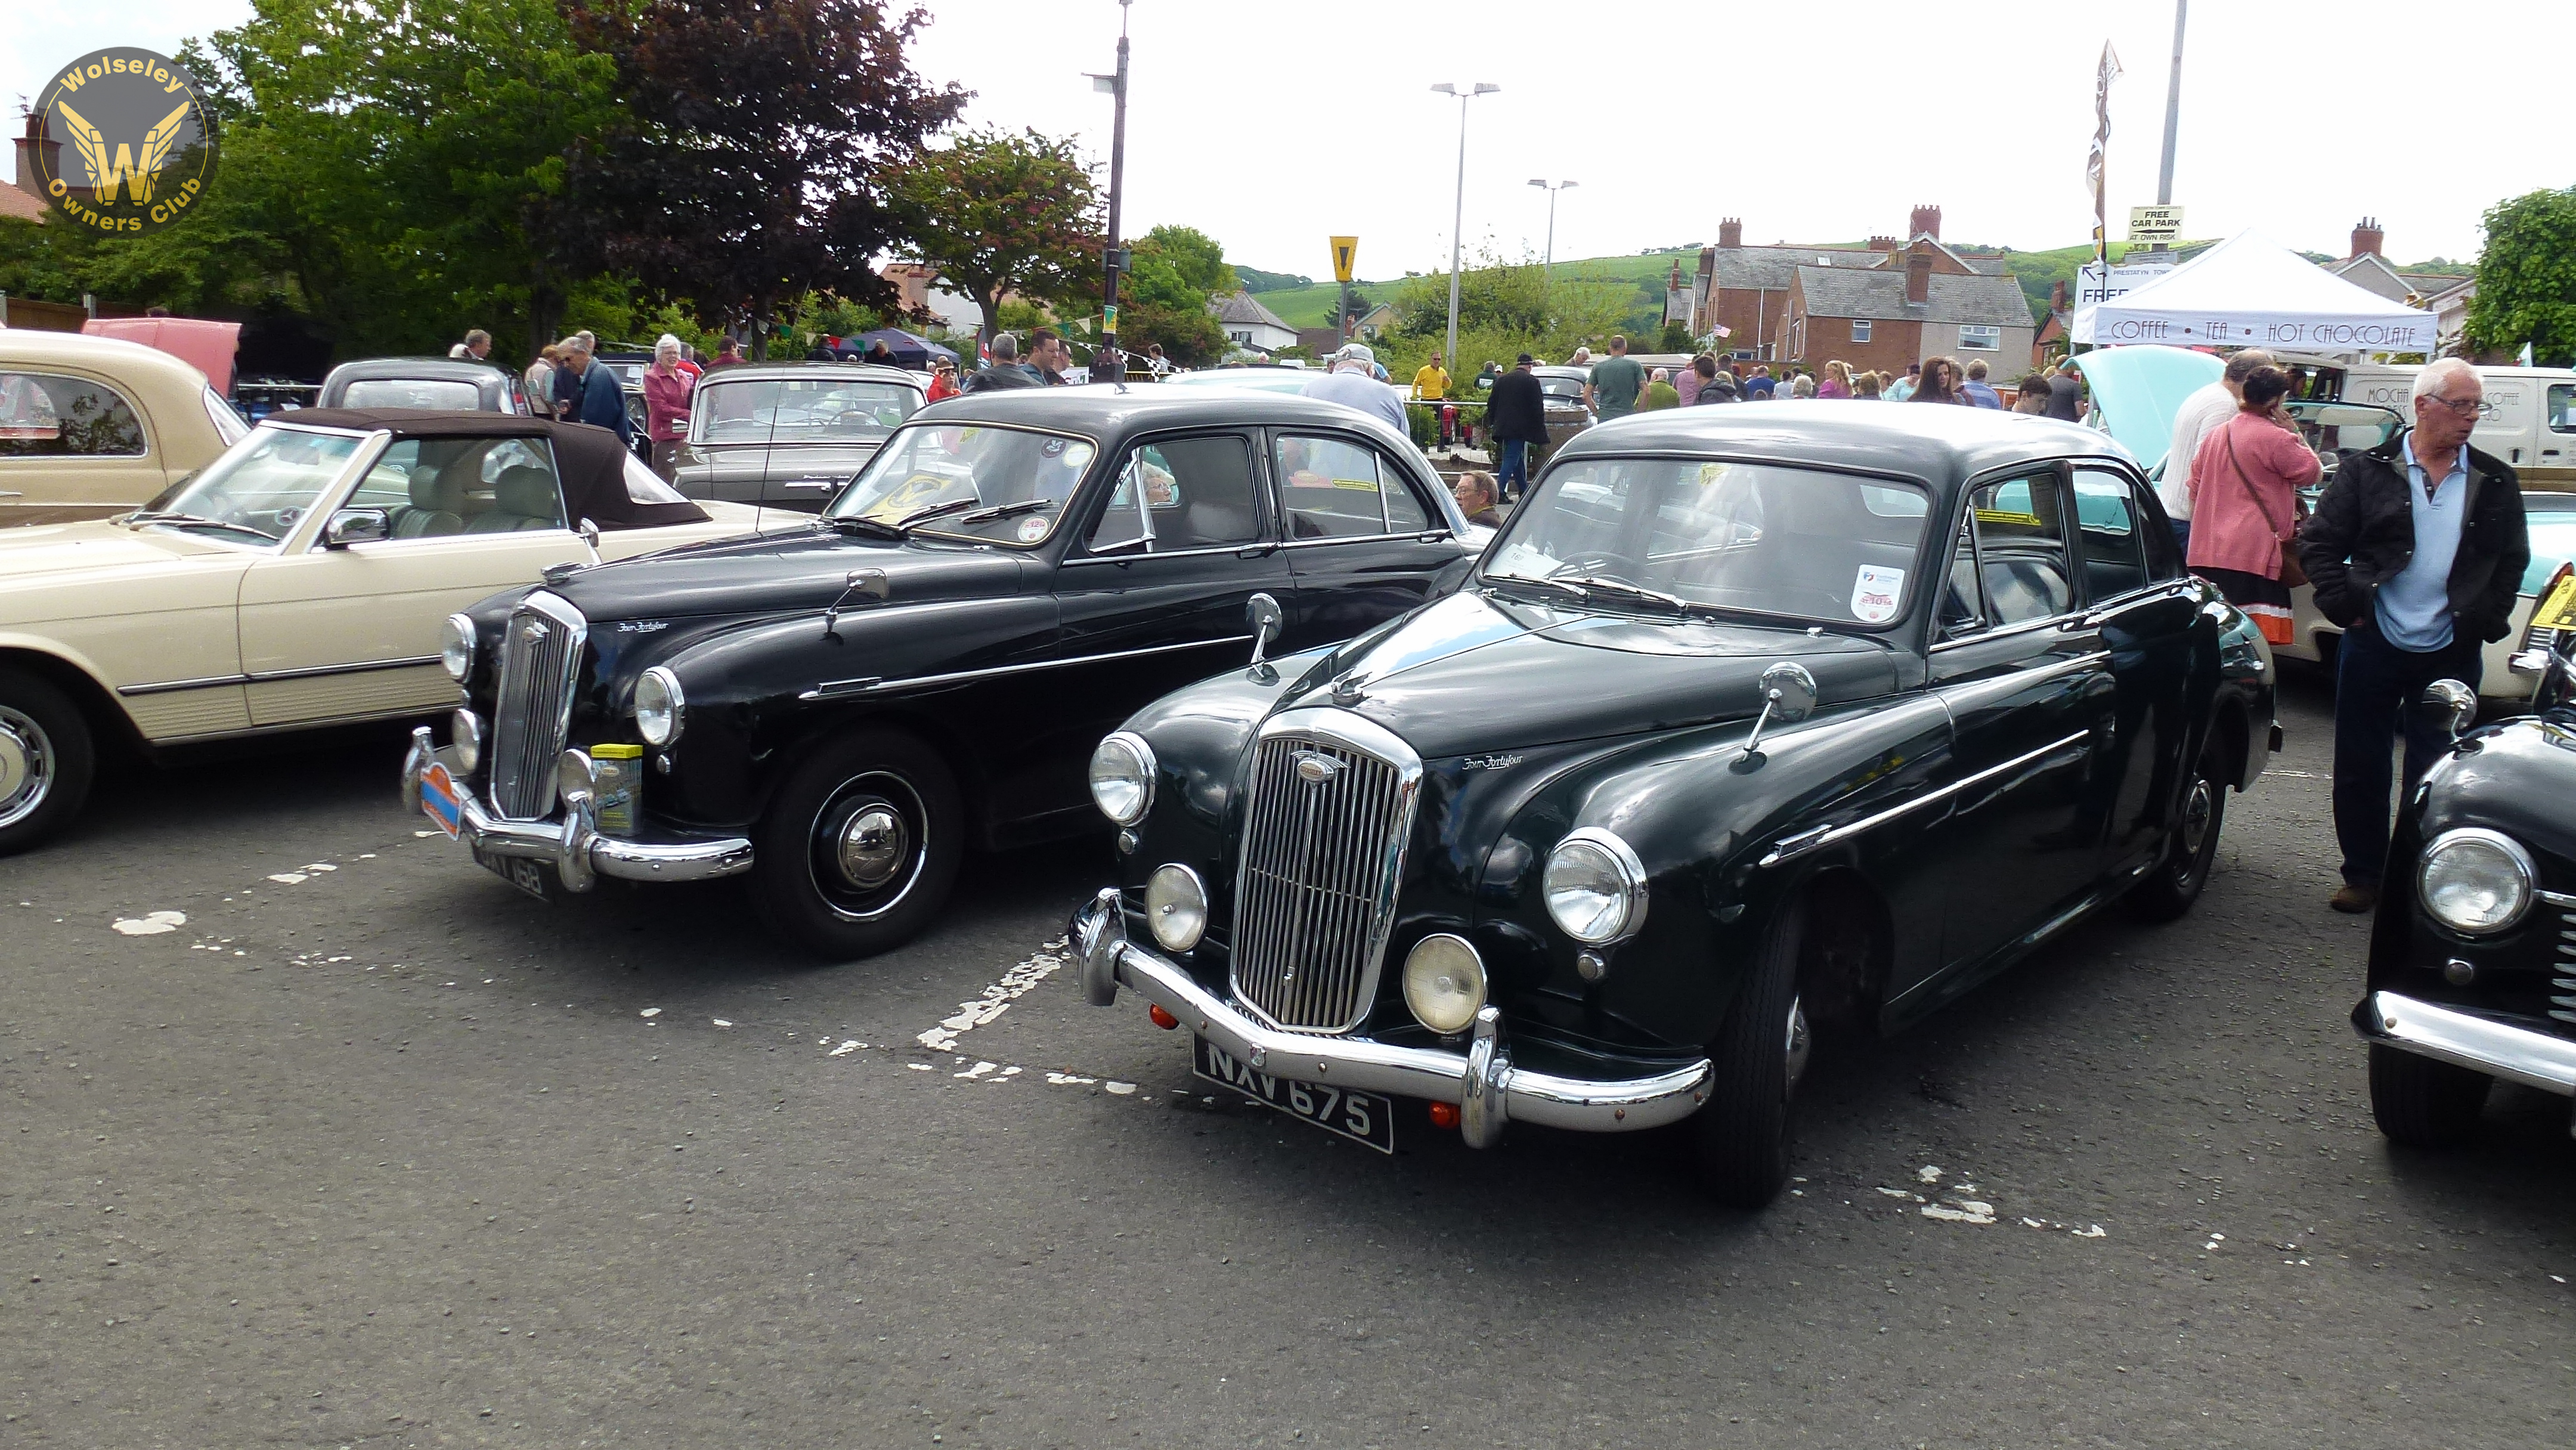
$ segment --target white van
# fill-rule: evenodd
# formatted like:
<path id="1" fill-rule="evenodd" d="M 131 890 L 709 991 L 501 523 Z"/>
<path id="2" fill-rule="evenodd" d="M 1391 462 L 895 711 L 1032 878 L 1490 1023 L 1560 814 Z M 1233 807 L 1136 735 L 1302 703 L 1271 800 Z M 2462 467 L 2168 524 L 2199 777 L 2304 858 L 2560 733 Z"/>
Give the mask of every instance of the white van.
<path id="1" fill-rule="evenodd" d="M 2576 490 L 2576 370 L 2509 366 L 2478 366 L 2488 407 L 2472 435 L 2471 444 L 2514 467 L 2526 488 Z M 2418 367 L 2365 364 L 2345 370 L 2340 399 L 2387 406 L 2412 421 L 2411 394 Z"/>

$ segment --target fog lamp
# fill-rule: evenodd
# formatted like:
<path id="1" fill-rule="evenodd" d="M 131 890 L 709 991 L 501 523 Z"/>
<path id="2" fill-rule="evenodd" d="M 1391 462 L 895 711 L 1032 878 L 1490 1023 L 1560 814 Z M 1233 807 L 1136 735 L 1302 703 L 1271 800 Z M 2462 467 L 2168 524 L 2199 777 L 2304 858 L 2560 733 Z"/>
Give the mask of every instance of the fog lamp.
<path id="1" fill-rule="evenodd" d="M 1404 996 L 1410 1010 L 1423 1025 L 1446 1036 L 1466 1030 L 1487 1000 L 1487 981 L 1481 958 L 1471 943 L 1456 934 L 1434 933 L 1416 945 L 1406 959 L 1403 981 Z"/>
<path id="2" fill-rule="evenodd" d="M 478 767 L 481 744 L 481 725 L 478 717 L 470 709 L 458 708 L 451 715 L 451 753 L 460 772 L 466 775 L 472 775 Z"/>
<path id="3" fill-rule="evenodd" d="M 556 791 L 558 799 L 568 804 L 577 799 L 587 799 L 593 794 L 594 778 L 592 762 L 586 753 L 577 749 L 567 749 L 559 755 L 556 774 Z"/>
<path id="4" fill-rule="evenodd" d="M 1206 923 L 1206 890 L 1196 873 L 1184 865 L 1168 864 L 1156 870 L 1149 881 L 1146 896 L 1146 912 L 1150 929 L 1158 943 L 1171 952 L 1186 952 L 1198 945 Z"/>

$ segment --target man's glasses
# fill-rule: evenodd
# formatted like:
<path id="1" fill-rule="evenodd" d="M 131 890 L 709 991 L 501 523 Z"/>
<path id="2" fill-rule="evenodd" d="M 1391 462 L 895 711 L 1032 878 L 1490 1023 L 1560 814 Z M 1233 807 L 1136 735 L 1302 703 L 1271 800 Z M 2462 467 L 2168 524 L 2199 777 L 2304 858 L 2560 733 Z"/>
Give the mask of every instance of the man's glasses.
<path id="1" fill-rule="evenodd" d="M 2453 399 L 2434 394 L 2426 394 L 2424 400 L 2438 405 L 2461 417 L 2492 417 L 2492 408 L 2482 399 Z"/>

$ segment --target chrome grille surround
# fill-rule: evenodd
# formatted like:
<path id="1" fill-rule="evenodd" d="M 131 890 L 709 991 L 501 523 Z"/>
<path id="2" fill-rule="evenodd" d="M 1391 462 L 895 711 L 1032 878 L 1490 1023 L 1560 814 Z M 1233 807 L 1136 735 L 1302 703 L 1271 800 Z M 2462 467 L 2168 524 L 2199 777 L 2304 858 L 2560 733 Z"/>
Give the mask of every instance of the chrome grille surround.
<path id="1" fill-rule="evenodd" d="M 2559 909 L 2551 963 L 2553 973 L 2550 1018 L 2576 1027 L 2576 896 L 2553 892 L 2542 892 L 2544 902 Z"/>
<path id="2" fill-rule="evenodd" d="M 1288 1031 L 1339 1036 L 1360 1025 L 1375 1000 L 1423 776 L 1422 758 L 1396 734 L 1344 709 L 1291 710 L 1264 723 L 1254 745 L 1236 884 L 1229 984 L 1236 1002 L 1265 1024 Z"/>
<path id="3" fill-rule="evenodd" d="M 498 652 L 496 705 L 487 757 L 490 762 L 489 800 L 504 820 L 544 820 L 555 804 L 557 760 L 567 735 L 587 634 L 587 621 L 574 605 L 547 591 L 528 594 L 511 616 Z"/>

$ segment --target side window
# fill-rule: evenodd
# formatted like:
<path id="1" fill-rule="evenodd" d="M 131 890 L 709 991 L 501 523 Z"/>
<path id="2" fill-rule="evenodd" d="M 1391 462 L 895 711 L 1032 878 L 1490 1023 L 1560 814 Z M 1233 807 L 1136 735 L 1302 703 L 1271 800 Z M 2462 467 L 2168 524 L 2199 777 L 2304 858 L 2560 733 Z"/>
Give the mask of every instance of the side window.
<path id="1" fill-rule="evenodd" d="M 1379 463 L 1381 482 L 1381 495 L 1386 511 L 1386 520 L 1389 531 L 1399 533 L 1424 531 L 1432 526 L 1422 503 L 1396 466 L 1381 457 Z"/>
<path id="2" fill-rule="evenodd" d="M 1262 537 L 1262 525 L 1248 446 L 1240 436 L 1166 439 L 1134 449 L 1120 469 L 1107 506 L 1086 542 L 1093 553 L 1128 549 L 1163 552 L 1254 543 Z"/>
<path id="3" fill-rule="evenodd" d="M 60 375 L 0 371 L 0 457 L 143 457 L 147 452 L 144 430 L 135 411 L 116 390 L 102 383 Z"/>
<path id="4" fill-rule="evenodd" d="M 2088 601 L 2099 601 L 2140 589 L 2153 577 L 2148 568 L 2146 551 L 2147 516 L 2138 509 L 2129 481 L 2119 474 L 2078 468 L 2074 475 L 2079 545 Z"/>
<path id="5" fill-rule="evenodd" d="M 1979 571 L 1989 622 L 2001 627 L 2065 614 L 2073 606 L 2074 592 L 2056 474 L 2042 473 L 1983 486 L 1973 493 L 1970 519 L 1976 535 Z"/>
<path id="6" fill-rule="evenodd" d="M 1340 438 L 1280 434 L 1274 441 L 1274 458 L 1291 539 L 1371 538 L 1389 532 L 1414 532 L 1432 527 L 1425 509 L 1395 467 L 1367 445 Z"/>
<path id="7" fill-rule="evenodd" d="M 390 521 L 389 537 L 399 540 L 565 528 L 559 481 L 547 446 L 528 439 L 400 439 L 388 447 L 350 498 L 348 506 L 384 508 Z"/>
<path id="8" fill-rule="evenodd" d="M 1986 621 L 1976 555 L 1973 520 L 1963 522 L 1956 542 L 1936 622 L 1944 638 L 1955 638 L 1975 633 L 1985 627 Z"/>
<path id="9" fill-rule="evenodd" d="M 2576 433 L 2576 385 L 2554 384 L 2547 389 L 2547 419 L 2550 430 L 2559 433 Z"/>

